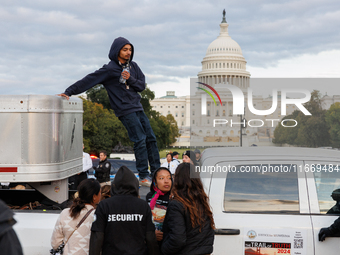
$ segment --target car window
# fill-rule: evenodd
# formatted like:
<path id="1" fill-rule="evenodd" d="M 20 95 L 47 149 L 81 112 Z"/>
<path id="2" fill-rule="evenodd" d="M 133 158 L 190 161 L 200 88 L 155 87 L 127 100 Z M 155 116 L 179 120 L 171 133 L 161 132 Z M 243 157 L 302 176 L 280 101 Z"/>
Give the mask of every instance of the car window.
<path id="1" fill-rule="evenodd" d="M 340 190 L 338 192 L 337 189 L 340 189 L 340 174 L 339 172 L 335 170 L 336 165 L 326 164 L 328 165 L 317 165 L 319 168 L 314 172 L 314 176 L 316 187 L 318 197 L 318 201 L 320 210 L 320 214 L 340 214 L 340 202 L 338 204 L 336 200 L 340 201 Z"/>
<path id="2" fill-rule="evenodd" d="M 276 164 L 264 164 L 260 165 L 237 165 L 233 172 L 228 172 L 225 186 L 224 201 L 224 208 L 225 212 L 261 213 L 299 213 L 299 206 L 298 185 L 297 172 L 292 171 L 288 172 L 283 172 L 282 169 L 294 169 L 294 165 Z M 269 169 L 273 169 L 273 172 L 264 172 L 260 170 L 265 168 Z M 274 171 L 278 169 L 278 173 Z"/>

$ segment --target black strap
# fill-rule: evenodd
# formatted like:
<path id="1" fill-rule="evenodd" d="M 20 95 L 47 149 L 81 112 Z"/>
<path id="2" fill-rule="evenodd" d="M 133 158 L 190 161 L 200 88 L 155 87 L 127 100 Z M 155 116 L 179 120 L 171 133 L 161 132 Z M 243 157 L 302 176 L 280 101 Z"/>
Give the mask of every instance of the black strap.
<path id="1" fill-rule="evenodd" d="M 80 226 L 86 219 L 89 215 L 94 209 L 93 207 L 92 209 L 88 211 L 82 219 L 78 224 L 76 227 L 77 230 Z"/>
<path id="2" fill-rule="evenodd" d="M 92 209 L 87 212 L 80 222 L 79 222 L 74 230 L 69 237 L 65 243 L 65 246 L 67 242 L 68 242 L 72 235 L 80 226 L 86 219 L 89 215 L 94 209 L 93 207 Z"/>

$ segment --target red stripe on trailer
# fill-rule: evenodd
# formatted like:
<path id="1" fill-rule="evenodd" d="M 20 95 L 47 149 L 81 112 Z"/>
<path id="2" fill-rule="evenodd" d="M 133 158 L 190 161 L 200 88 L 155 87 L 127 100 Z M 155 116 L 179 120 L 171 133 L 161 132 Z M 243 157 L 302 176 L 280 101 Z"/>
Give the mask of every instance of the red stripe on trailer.
<path id="1" fill-rule="evenodd" d="M 0 172 L 17 172 L 17 167 L 0 167 Z"/>

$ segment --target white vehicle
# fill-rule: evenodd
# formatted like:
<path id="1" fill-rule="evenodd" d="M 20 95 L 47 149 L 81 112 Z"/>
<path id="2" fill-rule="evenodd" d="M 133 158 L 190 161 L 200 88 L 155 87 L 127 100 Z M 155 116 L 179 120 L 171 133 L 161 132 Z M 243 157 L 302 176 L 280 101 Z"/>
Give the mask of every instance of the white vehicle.
<path id="1" fill-rule="evenodd" d="M 57 96 L 35 95 L 0 95 L 0 183 L 22 183 L 26 186 L 26 190 L 18 190 L 0 189 L 0 198 L 8 204 L 19 206 L 44 199 L 57 203 L 61 203 L 69 198 L 68 178 L 82 171 L 83 113 L 83 107 L 82 100 L 78 98 L 67 100 Z M 55 223 L 61 210 L 15 210 L 15 218 L 17 222 L 14 227 L 22 246 L 25 255 L 38 255 L 47 254 L 51 248 L 50 240 Z"/>
<path id="2" fill-rule="evenodd" d="M 35 211 L 15 211 L 14 218 L 17 222 L 13 227 L 19 239 L 25 255 L 40 255 L 49 254 L 49 250 L 51 249 L 51 239 L 54 227 L 61 211 L 47 211 L 43 212 Z"/>
<path id="3" fill-rule="evenodd" d="M 340 188 L 340 151 L 325 149 L 262 147 L 252 147 L 250 148 L 214 148 L 205 150 L 202 156 L 201 177 L 210 199 L 210 203 L 213 210 L 216 229 L 215 233 L 214 254 L 246 255 L 259 254 L 277 255 L 281 254 L 318 255 L 339 255 L 340 237 L 329 237 L 323 242 L 318 242 L 318 233 L 321 228 L 330 226 L 339 216 L 326 213 L 336 203 L 331 197 L 333 190 Z"/>

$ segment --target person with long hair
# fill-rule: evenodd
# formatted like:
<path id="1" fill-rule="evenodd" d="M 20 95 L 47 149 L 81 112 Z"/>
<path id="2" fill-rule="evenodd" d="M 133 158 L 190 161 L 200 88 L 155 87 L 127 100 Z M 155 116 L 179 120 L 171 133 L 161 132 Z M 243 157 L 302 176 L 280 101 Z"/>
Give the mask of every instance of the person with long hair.
<path id="1" fill-rule="evenodd" d="M 100 201 L 101 197 L 101 188 L 99 182 L 94 179 L 86 179 L 81 182 L 78 187 L 78 197 L 74 199 L 72 206 L 63 210 L 59 216 L 52 234 L 51 242 L 52 248 L 56 250 L 63 242 L 66 243 L 63 255 L 70 255 L 74 254 L 81 255 L 87 255 L 89 251 L 89 243 L 92 223 L 94 220 L 94 209 Z M 76 228 L 78 224 L 90 210 L 92 210 L 77 230 Z"/>
<path id="2" fill-rule="evenodd" d="M 172 185 L 172 177 L 171 173 L 169 169 L 165 167 L 161 167 L 155 171 L 153 175 L 152 181 L 152 185 L 150 187 L 150 192 L 146 196 L 146 200 L 149 204 L 152 212 L 152 218 L 156 229 L 155 231 L 156 237 L 160 247 L 163 239 L 163 234 L 162 230 L 167 208 L 169 202 L 170 192 Z"/>
<path id="3" fill-rule="evenodd" d="M 163 225 L 163 241 L 161 250 L 164 255 L 177 254 L 184 254 L 188 255 L 193 254 L 197 255 L 202 254 L 211 254 L 213 250 L 214 234 L 214 221 L 212 212 L 209 204 L 209 200 L 204 190 L 202 182 L 199 175 L 195 175 L 195 171 L 190 171 L 190 170 L 195 168 L 189 163 L 182 163 L 177 167 L 174 179 L 173 187 L 171 193 L 171 199 L 167 209 L 167 211 Z"/>
<path id="4" fill-rule="evenodd" d="M 111 192 L 111 185 L 105 185 L 101 187 L 101 201 L 103 200 L 111 197 L 110 190 Z"/>

